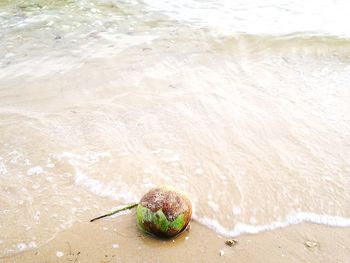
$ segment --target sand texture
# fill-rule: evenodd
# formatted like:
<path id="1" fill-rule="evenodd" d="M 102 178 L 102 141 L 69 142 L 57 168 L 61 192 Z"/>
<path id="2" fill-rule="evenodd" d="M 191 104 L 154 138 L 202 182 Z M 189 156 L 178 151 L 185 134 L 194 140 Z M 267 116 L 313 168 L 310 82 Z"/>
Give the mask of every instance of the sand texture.
<path id="1" fill-rule="evenodd" d="M 0 262 L 130 262 L 277 262 L 350 262 L 350 228 L 333 228 L 320 225 L 305 223 L 285 228 L 253 235 L 244 235 L 234 239 L 239 242 L 231 247 L 224 243 L 228 238 L 219 236 L 212 231 L 193 221 L 190 228 L 174 239 L 162 240 L 143 234 L 137 229 L 135 221 L 135 214 L 131 213 L 117 218 L 97 221 L 93 223 L 84 223 L 76 224 L 70 229 L 57 235 L 52 241 L 37 250 L 27 251 L 11 257 L 1 258 Z"/>

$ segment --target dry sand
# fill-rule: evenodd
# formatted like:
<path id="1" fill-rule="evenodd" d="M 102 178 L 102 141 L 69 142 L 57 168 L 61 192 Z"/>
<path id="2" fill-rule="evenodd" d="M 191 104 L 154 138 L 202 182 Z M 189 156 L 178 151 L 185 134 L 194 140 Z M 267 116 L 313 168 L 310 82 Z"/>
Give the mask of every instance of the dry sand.
<path id="1" fill-rule="evenodd" d="M 350 262 L 350 228 L 337 228 L 305 223 L 284 228 L 252 235 L 245 235 L 235 238 L 239 242 L 231 247 L 225 244 L 226 238 L 221 236 L 194 221 L 190 229 L 174 239 L 160 240 L 141 233 L 136 227 L 134 212 L 117 218 L 76 224 L 70 229 L 59 234 L 47 244 L 34 251 L 27 251 L 12 257 L 1 258 L 0 262 L 142 262 L 345 262 Z"/>

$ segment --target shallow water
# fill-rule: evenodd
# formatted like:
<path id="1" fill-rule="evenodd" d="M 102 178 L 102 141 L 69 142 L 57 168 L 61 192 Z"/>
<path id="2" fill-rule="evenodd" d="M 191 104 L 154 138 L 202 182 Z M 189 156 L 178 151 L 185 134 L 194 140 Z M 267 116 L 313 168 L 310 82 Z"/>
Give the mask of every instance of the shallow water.
<path id="1" fill-rule="evenodd" d="M 347 27 L 350 19 L 345 13 L 349 4 L 345 1 L 281 1 L 275 2 L 241 1 L 162 1 L 38 1 L 0 1 L 0 254 L 4 255 L 44 245 L 59 232 L 119 205 L 137 200 L 152 186 L 167 184 L 175 186 L 189 193 L 195 207 L 195 219 L 224 235 L 235 236 L 245 232 L 254 233 L 304 221 L 308 221 L 335 226 L 350 226 L 350 41 Z"/>

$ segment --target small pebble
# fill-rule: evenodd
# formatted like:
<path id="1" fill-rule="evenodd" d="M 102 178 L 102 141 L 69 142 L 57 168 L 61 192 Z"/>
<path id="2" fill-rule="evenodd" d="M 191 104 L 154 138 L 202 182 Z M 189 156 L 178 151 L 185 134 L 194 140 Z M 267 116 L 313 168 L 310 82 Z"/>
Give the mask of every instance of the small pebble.
<path id="1" fill-rule="evenodd" d="M 184 238 L 187 240 L 190 238 L 187 236 Z"/>
<path id="2" fill-rule="evenodd" d="M 304 245 L 311 248 L 319 246 L 318 245 L 318 243 L 310 241 L 306 241 L 304 244 L 306 244 Z"/>
<path id="3" fill-rule="evenodd" d="M 220 256 L 223 256 L 224 255 L 224 251 L 222 250 L 220 250 Z"/>
<path id="4" fill-rule="evenodd" d="M 24 243 L 21 243 L 17 244 L 17 249 L 21 251 L 25 250 L 27 247 L 28 246 Z"/>
<path id="5" fill-rule="evenodd" d="M 112 247 L 115 248 L 119 248 L 119 245 L 117 244 L 112 244 Z"/>
<path id="6" fill-rule="evenodd" d="M 61 251 L 57 251 L 56 254 L 57 257 L 61 257 L 65 254 Z"/>

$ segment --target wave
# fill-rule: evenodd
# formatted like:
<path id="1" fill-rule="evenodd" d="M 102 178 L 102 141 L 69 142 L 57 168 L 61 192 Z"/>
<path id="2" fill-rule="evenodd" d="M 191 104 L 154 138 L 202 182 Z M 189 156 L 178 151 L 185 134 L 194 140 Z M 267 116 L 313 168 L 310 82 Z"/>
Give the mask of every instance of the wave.
<path id="1" fill-rule="evenodd" d="M 213 230 L 217 233 L 229 237 L 235 237 L 244 234 L 256 234 L 261 232 L 273 230 L 290 226 L 306 222 L 324 225 L 334 227 L 350 227 L 350 218 L 334 215 L 320 214 L 306 211 L 298 212 L 292 212 L 284 216 L 285 220 L 273 221 L 267 224 L 259 225 L 251 224 L 247 224 L 243 222 L 236 222 L 234 229 L 228 229 L 222 226 L 217 220 L 212 217 L 204 216 L 202 217 L 197 215 L 196 210 L 196 203 L 193 203 L 193 216 L 194 220 Z M 98 162 L 102 158 L 110 158 L 111 156 L 109 152 L 94 153 L 90 153 L 84 156 L 68 152 L 66 152 L 52 156 L 60 160 L 67 159 L 69 164 L 75 169 L 75 184 L 85 188 L 90 192 L 97 196 L 110 198 L 111 200 L 120 201 L 126 203 L 135 202 L 137 199 L 136 195 L 125 185 L 117 188 L 112 184 L 107 184 L 92 178 L 80 169 L 80 161 L 87 162 L 93 164 Z M 154 187 L 155 185 L 150 186 Z"/>
<path id="2" fill-rule="evenodd" d="M 174 4 L 173 1 L 165 0 L 143 0 L 146 4 L 146 9 L 165 15 L 174 20 L 190 24 L 196 27 L 204 27 L 209 29 L 213 34 L 228 35 L 241 32 L 252 34 L 265 34 L 280 35 L 289 34 L 295 32 L 317 32 L 327 35 L 327 34 L 350 37 L 347 26 L 350 22 L 349 17 L 346 12 L 349 8 L 349 2 L 345 1 L 324 0 L 320 2 L 315 0 L 306 1 L 300 0 L 293 1 L 289 0 L 284 0 L 278 1 L 268 0 L 263 2 L 255 0 L 239 0 L 235 1 L 227 0 L 216 1 L 180 0 Z"/>
<path id="3" fill-rule="evenodd" d="M 242 223 L 237 223 L 233 229 L 226 229 L 215 220 L 208 217 L 199 217 L 195 215 L 194 218 L 195 220 L 211 229 L 220 234 L 227 237 L 236 237 L 243 234 L 255 234 L 266 231 L 274 230 L 279 228 L 283 228 L 288 226 L 293 225 L 299 224 L 303 222 L 307 222 L 335 227 L 350 227 L 350 218 L 341 217 L 341 216 L 324 215 L 308 212 L 300 212 L 296 213 L 292 213 L 287 216 L 285 221 L 274 221 L 269 224 L 261 225 L 253 225 Z"/>
<path id="4" fill-rule="evenodd" d="M 342 59 L 350 59 L 350 38 L 333 35 L 321 35 L 313 32 L 303 33 L 294 33 L 283 35 L 259 35 L 240 33 L 227 36 L 214 36 L 205 30 L 197 30 L 187 29 L 181 31 L 170 40 L 178 45 L 182 45 L 186 44 L 195 46 L 197 53 L 201 51 L 201 47 L 204 48 L 208 55 L 221 54 L 254 54 L 262 52 L 278 53 L 283 56 L 290 54 L 299 54 L 318 55 L 335 57 Z M 190 47 L 188 52 L 194 52 Z M 157 39 L 152 43 L 163 40 Z"/>

